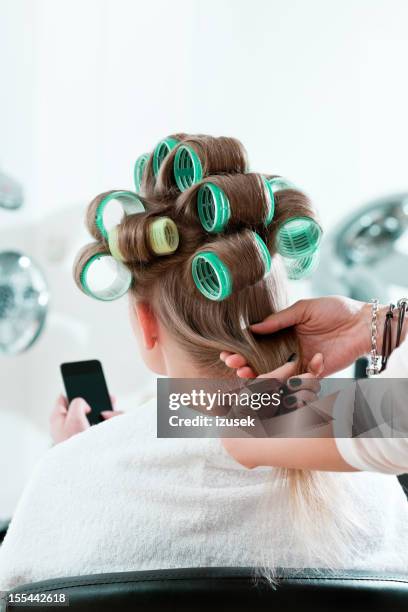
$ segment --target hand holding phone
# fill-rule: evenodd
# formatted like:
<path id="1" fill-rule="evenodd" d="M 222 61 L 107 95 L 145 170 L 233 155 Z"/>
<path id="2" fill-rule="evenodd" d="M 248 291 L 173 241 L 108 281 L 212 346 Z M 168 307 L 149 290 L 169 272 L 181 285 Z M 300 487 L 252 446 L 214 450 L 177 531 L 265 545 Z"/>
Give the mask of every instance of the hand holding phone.
<path id="1" fill-rule="evenodd" d="M 67 398 L 61 395 L 58 399 L 50 418 L 51 433 L 55 444 L 87 429 L 91 426 L 121 413 L 113 409 L 113 402 L 108 390 L 100 361 L 95 360 L 61 364 L 61 371 L 67 396 Z"/>

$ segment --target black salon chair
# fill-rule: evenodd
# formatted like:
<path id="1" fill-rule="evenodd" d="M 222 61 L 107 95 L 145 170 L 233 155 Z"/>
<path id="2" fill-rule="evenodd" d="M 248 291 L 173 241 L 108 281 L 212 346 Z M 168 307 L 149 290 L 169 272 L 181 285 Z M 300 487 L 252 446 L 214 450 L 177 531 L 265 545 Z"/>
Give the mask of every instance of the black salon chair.
<path id="1" fill-rule="evenodd" d="M 279 570 L 276 589 L 254 578 L 254 570 L 250 568 L 196 568 L 184 569 L 130 572 L 92 575 L 70 578 L 54 579 L 18 587 L 9 593 L 54 595 L 64 593 L 69 599 L 69 612 L 133 611 L 154 612 L 242 612 L 284 612 L 361 612 L 366 610 L 372 612 L 406 612 L 408 608 L 408 575 L 399 576 L 353 571 L 329 572 L 322 570 Z M 50 603 L 43 607 L 36 605 L 36 610 L 49 611 Z M 6 610 L 13 610 L 21 606 L 9 603 Z"/>

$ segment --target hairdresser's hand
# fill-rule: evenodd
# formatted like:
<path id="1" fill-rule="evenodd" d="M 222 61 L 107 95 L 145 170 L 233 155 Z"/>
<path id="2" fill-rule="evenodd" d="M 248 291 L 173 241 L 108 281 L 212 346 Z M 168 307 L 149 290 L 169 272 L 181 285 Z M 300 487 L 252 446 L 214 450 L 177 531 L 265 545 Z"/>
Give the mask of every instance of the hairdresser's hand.
<path id="1" fill-rule="evenodd" d="M 289 362 L 278 368 L 266 374 L 258 376 L 256 380 L 263 379 L 274 379 L 286 384 L 287 389 L 283 401 L 284 406 L 291 409 L 301 407 L 308 403 L 316 401 L 320 390 L 320 384 L 319 379 L 324 369 L 324 363 L 322 353 L 316 353 L 308 364 L 306 373 L 300 374 L 297 373 L 297 366 L 296 362 Z"/>
<path id="2" fill-rule="evenodd" d="M 259 379 L 272 378 L 286 384 L 287 390 L 283 401 L 286 408 L 297 408 L 303 406 L 308 403 L 316 401 L 320 390 L 319 378 L 324 370 L 324 363 L 322 353 L 317 353 L 310 361 L 307 367 L 307 372 L 300 374 L 297 373 L 297 366 L 296 362 L 289 362 L 278 368 L 266 374 L 261 375 L 257 377 Z"/>
<path id="3" fill-rule="evenodd" d="M 371 305 L 366 303 L 339 296 L 300 300 L 290 307 L 268 317 L 263 322 L 250 326 L 253 332 L 259 334 L 271 334 L 286 328 L 295 327 L 304 359 L 308 361 L 318 352 L 323 354 L 324 360 L 324 369 L 321 376 L 327 376 L 350 365 L 359 357 L 369 352 L 370 348 L 370 334 L 369 330 Z M 244 378 L 254 377 L 256 373 L 249 367 L 242 356 L 223 351 L 220 358 L 230 367 L 237 370 L 237 375 Z"/>
<path id="4" fill-rule="evenodd" d="M 89 428 L 90 424 L 86 415 L 91 412 L 91 408 L 83 398 L 76 398 L 68 405 L 67 399 L 62 395 L 60 395 L 50 416 L 50 425 L 51 435 L 54 443 L 57 444 Z M 102 416 L 105 420 L 118 415 L 123 414 L 119 411 L 114 410 L 101 412 Z M 115 406 L 115 399 L 111 396 L 112 405 Z"/>
<path id="5" fill-rule="evenodd" d="M 311 403 L 315 402 L 319 399 L 320 385 L 318 378 L 323 369 L 323 356 L 317 353 L 309 363 L 305 374 L 296 374 L 296 362 L 289 362 L 269 373 L 260 376 L 255 379 L 263 385 L 258 391 L 265 394 L 266 390 L 260 379 L 274 379 L 279 388 L 282 383 L 286 385 L 285 393 L 281 400 L 281 407 L 290 411 L 302 408 Z M 238 417 L 244 417 L 251 416 L 254 422 L 250 429 L 251 436 L 255 436 L 257 442 L 262 438 L 268 438 L 274 431 L 273 417 L 276 411 L 268 407 L 255 410 L 249 406 L 238 405 L 233 408 L 231 416 Z M 242 455 L 241 438 L 223 438 L 222 442 L 226 450 L 239 462 L 247 467 L 256 467 L 246 461 L 246 454 Z M 252 392 L 257 392 L 257 383 L 249 385 Z M 271 393 L 275 390 L 272 385 L 267 392 Z"/>

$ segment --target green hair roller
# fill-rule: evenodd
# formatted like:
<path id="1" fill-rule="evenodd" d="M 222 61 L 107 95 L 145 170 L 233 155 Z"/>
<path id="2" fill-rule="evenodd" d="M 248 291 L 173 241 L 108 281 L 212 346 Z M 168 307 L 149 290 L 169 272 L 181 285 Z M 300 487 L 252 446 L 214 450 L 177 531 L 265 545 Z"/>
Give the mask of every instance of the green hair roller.
<path id="1" fill-rule="evenodd" d="M 287 274 L 289 279 L 294 280 L 299 280 L 305 278 L 309 276 L 314 272 L 318 265 L 320 257 L 320 251 L 318 250 L 310 255 L 296 259 L 284 259 L 284 263 L 286 268 Z"/>
<path id="2" fill-rule="evenodd" d="M 265 269 L 265 275 L 268 274 L 271 268 L 271 256 L 267 247 L 267 246 L 260 236 L 255 232 L 254 231 L 254 236 L 262 258 L 264 263 Z"/>
<path id="3" fill-rule="evenodd" d="M 230 273 L 227 267 L 222 261 L 216 253 L 204 251 L 199 253 L 193 258 L 192 267 L 192 276 L 198 290 L 207 298 L 214 301 L 221 301 L 227 298 L 232 293 L 232 281 Z"/>
<path id="4" fill-rule="evenodd" d="M 274 192 L 271 183 L 264 176 L 262 178 L 265 188 L 268 206 L 268 211 L 264 222 L 266 227 L 270 224 L 274 216 L 275 208 L 275 203 Z"/>
<path id="5" fill-rule="evenodd" d="M 205 230 L 211 233 L 215 233 L 223 231 L 231 217 L 230 203 L 224 191 L 216 184 L 208 182 L 199 189 L 197 197 L 197 204 L 198 214 L 202 225 Z M 266 178 L 262 177 L 265 189 L 267 201 L 267 212 L 264 221 L 265 226 L 269 225 L 273 219 L 275 206 L 274 205 L 274 194 L 271 186 Z"/>
<path id="6" fill-rule="evenodd" d="M 318 248 L 320 244 L 322 235 L 322 230 L 316 221 L 309 217 L 291 217 L 279 227 L 276 239 L 276 247 L 279 254 L 286 258 L 295 259 L 309 255 L 315 252 Z"/>
<path id="7" fill-rule="evenodd" d="M 193 258 L 192 265 L 192 273 L 193 279 L 198 290 L 207 298 L 213 301 L 222 301 L 231 295 L 233 287 L 231 274 L 227 266 L 216 253 L 209 251 L 201 251 Z M 268 249 L 266 245 L 259 235 L 254 232 L 254 237 L 260 252 L 265 268 L 265 275 L 270 271 L 271 265 L 271 258 Z"/>
<path id="8" fill-rule="evenodd" d="M 269 209 L 268 214 L 265 221 L 265 226 L 269 225 L 273 218 L 275 210 L 275 193 L 281 191 L 289 189 L 295 189 L 294 184 L 287 180 L 281 177 L 275 177 L 271 179 L 267 179 L 264 177 L 262 177 L 265 183 L 266 190 L 269 203 Z"/>
<path id="9" fill-rule="evenodd" d="M 137 194 L 140 192 L 143 175 L 144 170 L 147 162 L 149 158 L 149 153 L 144 153 L 138 157 L 135 163 L 134 168 L 134 183 Z"/>
<path id="10" fill-rule="evenodd" d="M 97 208 L 95 218 L 95 223 L 101 234 L 104 239 L 108 240 L 109 229 L 105 224 L 105 215 L 108 205 L 114 202 L 119 203 L 122 209 L 125 214 L 132 214 L 145 212 L 145 208 L 142 202 L 135 193 L 128 191 L 113 191 L 104 197 L 100 202 Z"/>
<path id="11" fill-rule="evenodd" d="M 289 189 L 296 189 L 295 185 L 291 182 L 287 180 L 282 177 L 274 177 L 270 179 L 267 180 L 269 184 L 272 189 L 273 193 Z"/>
<path id="12" fill-rule="evenodd" d="M 206 183 L 199 189 L 197 197 L 197 204 L 198 214 L 202 225 L 205 230 L 211 233 L 221 232 L 227 224 L 230 218 L 231 214 L 229 202 L 223 190 L 213 183 Z"/>
<path id="13" fill-rule="evenodd" d="M 177 145 L 179 141 L 173 138 L 167 138 L 160 141 L 156 146 L 153 153 L 153 167 L 154 175 L 157 176 L 159 172 L 161 166 L 163 162 L 166 157 Z"/>
<path id="14" fill-rule="evenodd" d="M 198 183 L 203 177 L 203 171 L 201 162 L 197 154 L 192 147 L 185 145 L 180 145 L 177 150 L 174 161 L 174 177 L 177 185 L 181 192 L 190 188 L 194 184 Z"/>
<path id="15" fill-rule="evenodd" d="M 80 281 L 83 291 L 89 296 L 102 301 L 110 301 L 115 300 L 123 296 L 130 288 L 132 281 L 132 275 L 130 271 L 124 264 L 117 260 L 107 253 L 101 253 L 91 256 L 82 269 L 80 276 Z M 101 275 L 106 277 L 106 283 L 101 287 L 100 279 Z M 102 275 L 101 270 L 97 271 L 97 267 L 102 268 Z"/>

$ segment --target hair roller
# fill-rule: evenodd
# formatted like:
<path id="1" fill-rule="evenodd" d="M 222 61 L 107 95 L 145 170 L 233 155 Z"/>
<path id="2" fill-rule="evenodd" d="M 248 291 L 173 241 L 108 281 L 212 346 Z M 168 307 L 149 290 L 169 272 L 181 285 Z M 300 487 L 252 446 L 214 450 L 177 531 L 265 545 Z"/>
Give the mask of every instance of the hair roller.
<path id="1" fill-rule="evenodd" d="M 102 301 L 111 301 L 119 298 L 129 290 L 132 282 L 132 275 L 129 269 L 119 261 L 118 261 L 100 244 L 94 243 L 85 246 L 78 255 L 74 264 L 74 278 L 76 283 L 80 290 L 89 296 Z"/>
<path id="2" fill-rule="evenodd" d="M 145 212 L 145 203 L 138 195 L 133 192 L 122 190 L 117 191 L 113 190 L 99 195 L 92 201 L 87 210 L 86 224 L 91 236 L 97 240 L 107 241 L 108 237 L 109 229 L 121 220 L 117 217 L 114 223 L 109 223 L 106 217 L 109 216 L 109 209 L 117 215 L 118 211 L 120 216 Z"/>
<path id="3" fill-rule="evenodd" d="M 318 265 L 320 257 L 320 253 L 318 249 L 315 252 L 309 255 L 295 259 L 283 258 L 288 278 L 292 280 L 298 280 L 306 278 L 312 274 L 316 269 Z"/>
<path id="4" fill-rule="evenodd" d="M 159 177 L 157 187 L 159 193 L 164 193 L 173 190 L 185 191 L 205 177 L 216 174 L 235 173 L 245 173 L 247 169 L 247 156 L 243 145 L 236 139 L 224 137 L 217 138 L 208 136 L 189 136 L 166 157 Z"/>
<path id="5" fill-rule="evenodd" d="M 135 163 L 134 168 L 134 183 L 136 192 L 139 193 L 141 190 L 142 183 L 145 166 L 148 161 L 149 157 L 149 153 L 144 153 L 138 157 Z"/>
<path id="6" fill-rule="evenodd" d="M 155 176 L 157 176 L 159 172 L 161 166 L 165 158 L 170 152 L 170 151 L 176 147 L 179 142 L 179 140 L 173 137 L 169 137 L 160 141 L 156 146 L 153 153 L 153 171 Z"/>
<path id="7" fill-rule="evenodd" d="M 259 281 L 270 271 L 271 259 L 267 247 L 259 235 L 249 229 L 226 237 L 221 237 L 206 245 L 205 249 L 200 250 L 191 258 L 191 273 L 195 284 L 199 292 L 208 299 L 215 301 L 221 301 L 229 297 L 232 293 L 240 290 Z"/>
<path id="8" fill-rule="evenodd" d="M 173 220 L 168 217 L 162 216 L 140 215 L 134 215 L 125 218 L 117 229 L 117 238 L 114 234 L 111 239 L 117 254 L 122 260 L 128 264 L 138 262 L 145 263 L 149 263 L 157 256 L 169 255 L 176 251 L 179 245 L 179 234 L 178 229 Z"/>
<path id="9" fill-rule="evenodd" d="M 223 175 L 216 175 L 204 180 L 195 188 L 186 193 L 181 195 L 178 201 L 178 208 L 184 209 L 186 213 L 199 218 L 202 226 L 208 233 L 215 233 L 223 231 L 227 228 L 244 226 L 255 227 L 262 225 L 266 227 L 270 224 L 273 218 L 274 210 L 269 184 L 266 178 L 257 174 L 251 173 L 249 174 Z"/>
<path id="10" fill-rule="evenodd" d="M 310 254 L 319 248 L 322 235 L 322 230 L 316 218 L 314 209 L 308 196 L 286 180 L 279 177 L 268 177 L 268 184 L 272 187 L 274 198 L 274 213 L 273 222 L 269 225 L 266 240 L 268 248 L 271 253 L 279 253 L 285 258 L 296 259 Z"/>
<path id="11" fill-rule="evenodd" d="M 283 223 L 279 228 L 277 232 L 276 243 L 276 247 L 279 254 L 286 258 L 292 259 L 296 259 L 311 255 L 317 250 L 320 244 L 322 235 L 322 230 L 316 221 L 310 217 L 292 217 Z"/>
<path id="12" fill-rule="evenodd" d="M 158 176 L 161 172 L 162 167 L 165 161 L 170 155 L 177 145 L 185 139 L 186 135 L 182 133 L 176 133 L 168 136 L 157 143 L 151 155 L 149 155 L 143 169 L 143 177 L 140 188 L 140 192 L 147 197 L 154 196 L 156 193 Z M 170 194 L 162 193 L 162 198 L 167 196 Z"/>

